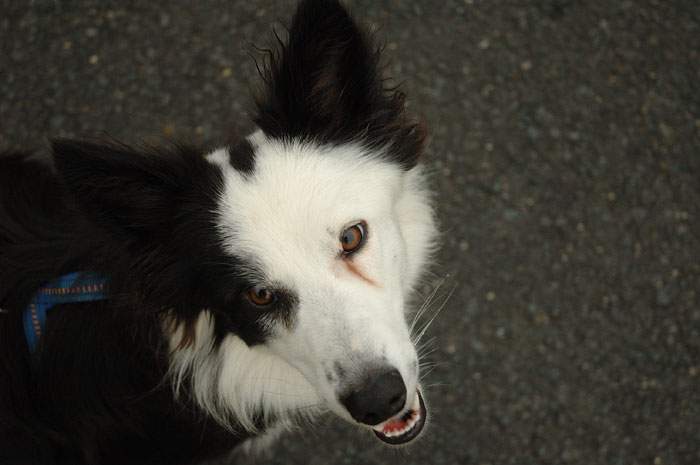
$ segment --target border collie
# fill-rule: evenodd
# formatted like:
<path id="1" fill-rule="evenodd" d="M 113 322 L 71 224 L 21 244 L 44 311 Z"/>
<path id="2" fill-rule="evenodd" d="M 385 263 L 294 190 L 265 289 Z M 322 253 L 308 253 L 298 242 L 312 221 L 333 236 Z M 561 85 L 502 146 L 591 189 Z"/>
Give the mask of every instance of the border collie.
<path id="1" fill-rule="evenodd" d="M 408 325 L 409 298 L 432 252 L 437 227 L 420 159 L 426 135 L 422 125 L 405 113 L 403 93 L 387 87 L 380 73 L 378 51 L 337 0 L 304 0 L 299 5 L 285 41 L 268 57 L 262 70 L 264 85 L 256 101 L 255 132 L 234 144 L 209 152 L 182 146 L 135 148 L 115 142 L 53 141 L 49 160 L 29 154 L 6 153 L 0 163 L 0 463 L 17 463 L 189 463 L 220 456 L 235 448 L 252 449 L 296 422 L 328 411 L 373 433 L 386 444 L 405 444 L 420 434 L 428 415 L 419 385 L 419 363 L 412 328 Z M 36 319 L 40 300 L 47 320 Z"/>

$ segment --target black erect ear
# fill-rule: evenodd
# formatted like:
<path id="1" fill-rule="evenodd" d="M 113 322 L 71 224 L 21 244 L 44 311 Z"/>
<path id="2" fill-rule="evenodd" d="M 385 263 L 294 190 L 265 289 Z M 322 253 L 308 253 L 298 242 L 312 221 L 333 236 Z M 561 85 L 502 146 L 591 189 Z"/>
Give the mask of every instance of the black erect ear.
<path id="1" fill-rule="evenodd" d="M 312 140 L 323 144 L 357 141 L 370 148 L 380 148 L 388 150 L 385 156 L 407 168 L 414 166 L 423 148 L 425 133 L 423 126 L 407 118 L 404 113 L 404 95 L 394 89 L 385 89 L 378 65 L 379 51 L 371 43 L 366 33 L 360 29 L 340 3 L 336 0 L 304 0 L 299 5 L 289 30 L 289 38 L 277 53 L 272 53 L 268 65 L 264 70 L 265 92 L 258 99 L 258 114 L 255 122 L 270 137 L 282 139 L 299 138 L 303 140 Z"/>
<path id="2" fill-rule="evenodd" d="M 115 142 L 103 143 L 84 142 L 65 139 L 51 141 L 56 167 L 80 210 L 96 223 L 112 232 L 125 233 L 141 238 L 150 238 L 162 231 L 170 231 L 181 215 L 186 215 L 192 212 L 201 214 L 202 210 L 212 211 L 215 193 L 220 184 L 219 173 L 194 149 L 179 147 L 139 150 Z"/>

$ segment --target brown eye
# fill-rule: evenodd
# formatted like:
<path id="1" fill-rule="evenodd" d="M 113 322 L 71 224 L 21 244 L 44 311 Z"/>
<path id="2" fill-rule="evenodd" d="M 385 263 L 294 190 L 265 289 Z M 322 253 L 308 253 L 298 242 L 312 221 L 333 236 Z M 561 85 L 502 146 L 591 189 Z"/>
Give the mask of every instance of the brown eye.
<path id="1" fill-rule="evenodd" d="M 255 286 L 251 288 L 246 292 L 247 298 L 254 304 L 258 306 L 266 306 L 272 303 L 274 299 L 274 293 L 268 289 L 261 286 Z"/>
<path id="2" fill-rule="evenodd" d="M 365 224 L 363 222 L 354 225 L 346 229 L 341 235 L 340 240 L 344 253 L 349 254 L 356 251 L 363 244 L 365 237 Z"/>

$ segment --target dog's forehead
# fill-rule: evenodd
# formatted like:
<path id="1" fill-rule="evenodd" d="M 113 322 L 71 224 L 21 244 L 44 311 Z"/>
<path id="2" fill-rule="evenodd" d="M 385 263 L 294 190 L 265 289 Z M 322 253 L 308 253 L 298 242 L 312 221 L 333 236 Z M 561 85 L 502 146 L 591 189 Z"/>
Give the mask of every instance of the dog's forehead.
<path id="1" fill-rule="evenodd" d="M 278 267 L 280 263 L 299 260 L 298 255 L 303 252 L 307 259 L 335 247 L 340 230 L 354 220 L 368 221 L 391 214 L 392 206 L 400 188 L 402 179 L 400 169 L 354 145 L 320 147 L 308 143 L 271 141 L 258 136 L 251 138 L 254 160 L 252 170 L 240 171 L 231 163 L 229 154 L 214 152 L 207 158 L 222 168 L 224 175 L 224 187 L 219 203 L 219 225 L 227 250 L 236 255 L 259 260 Z"/>

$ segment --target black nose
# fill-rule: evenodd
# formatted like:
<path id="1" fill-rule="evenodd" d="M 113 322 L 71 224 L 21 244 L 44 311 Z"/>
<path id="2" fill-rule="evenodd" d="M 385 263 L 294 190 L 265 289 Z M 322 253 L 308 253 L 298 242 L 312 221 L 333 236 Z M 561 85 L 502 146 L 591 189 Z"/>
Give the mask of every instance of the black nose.
<path id="1" fill-rule="evenodd" d="M 404 406 L 406 399 L 406 388 L 400 373 L 395 368 L 383 369 L 372 371 L 366 378 L 364 382 L 348 395 L 340 400 L 355 420 L 363 424 L 376 425 L 399 413 Z"/>

